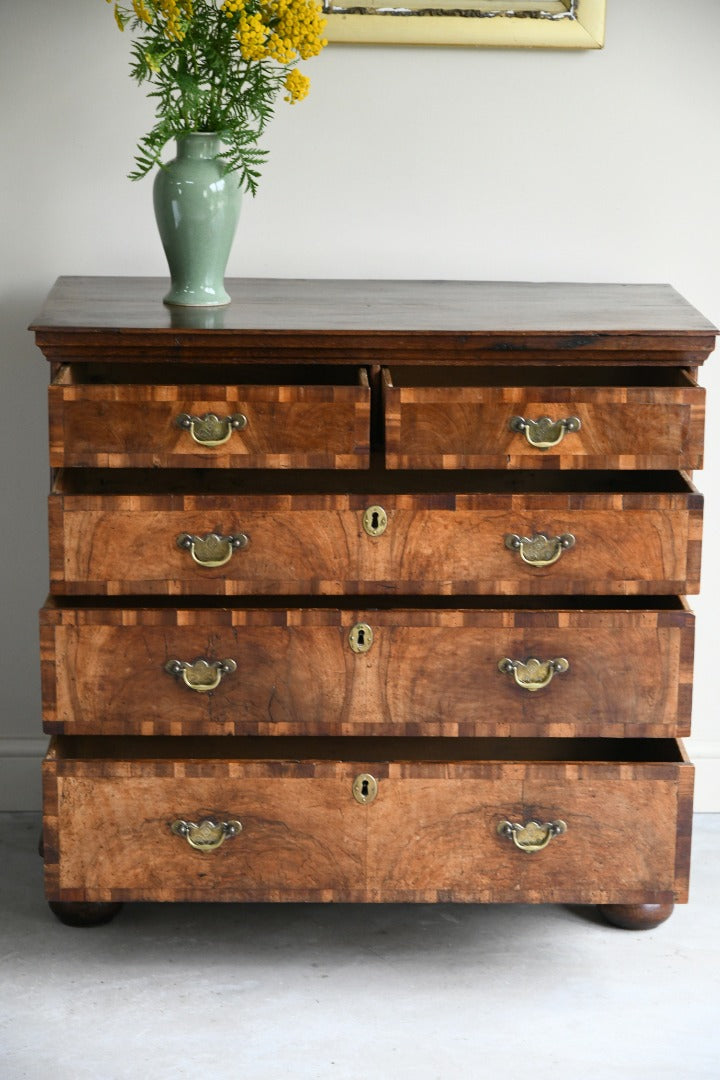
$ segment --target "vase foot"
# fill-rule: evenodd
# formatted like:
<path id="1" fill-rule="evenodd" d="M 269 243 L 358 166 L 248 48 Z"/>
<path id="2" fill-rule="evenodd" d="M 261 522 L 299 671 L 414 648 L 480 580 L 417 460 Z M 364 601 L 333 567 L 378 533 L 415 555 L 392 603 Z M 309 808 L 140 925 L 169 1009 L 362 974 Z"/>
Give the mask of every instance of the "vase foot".
<path id="1" fill-rule="evenodd" d="M 224 291 L 206 295 L 195 292 L 190 293 L 173 289 L 162 299 L 165 306 L 188 308 L 213 308 L 224 307 L 231 303 L 231 297 Z"/>

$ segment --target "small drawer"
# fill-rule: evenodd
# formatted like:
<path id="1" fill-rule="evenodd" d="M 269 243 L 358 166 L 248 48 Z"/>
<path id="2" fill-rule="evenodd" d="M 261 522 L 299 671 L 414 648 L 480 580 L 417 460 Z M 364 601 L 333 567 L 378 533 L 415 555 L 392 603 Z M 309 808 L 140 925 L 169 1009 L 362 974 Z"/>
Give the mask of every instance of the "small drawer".
<path id="1" fill-rule="evenodd" d="M 87 602 L 79 606 L 48 601 L 41 614 L 42 667 L 45 729 L 48 733 L 112 735 L 245 735 L 663 737 L 690 734 L 694 617 L 680 598 L 602 598 L 559 601 L 554 607 L 480 600 L 461 609 L 447 605 L 397 609 L 377 604 L 373 609 L 258 607 L 225 604 L 132 606 Z"/>
<path id="2" fill-rule="evenodd" d="M 244 478 L 221 475 L 182 478 L 172 495 L 169 475 L 116 476 L 113 469 L 91 478 L 84 469 L 57 478 L 51 501 L 51 589 L 54 594 L 181 595 L 477 595 L 682 594 L 698 591 L 703 500 L 689 481 L 678 473 L 467 473 L 464 486 L 453 473 L 441 474 L 430 485 L 424 474 L 405 474 L 405 495 L 373 490 L 364 474 L 330 475 L 323 492 L 288 490 L 283 474 L 264 478 L 266 494 L 245 494 Z"/>
<path id="3" fill-rule="evenodd" d="M 67 365 L 61 368 L 49 390 L 50 432 L 50 461 L 52 467 L 173 468 L 366 468 L 369 462 L 370 392 L 366 369 L 318 366 L 306 370 L 222 367 L 212 372 L 212 380 L 227 379 L 226 383 L 207 385 L 207 370 L 165 366 L 137 369 L 130 365 Z M 286 381 L 302 379 L 302 384 Z"/>
<path id="4" fill-rule="evenodd" d="M 702 468 L 705 394 L 687 370 L 674 368 L 538 368 L 448 368 L 401 368 L 383 371 L 386 463 L 392 469 L 698 469 Z"/>
<path id="5" fill-rule="evenodd" d="M 44 765 L 45 874 L 48 899 L 63 901 L 275 901 L 670 903 L 687 899 L 693 769 L 674 740 L 487 740 L 99 739 L 54 738 Z"/>

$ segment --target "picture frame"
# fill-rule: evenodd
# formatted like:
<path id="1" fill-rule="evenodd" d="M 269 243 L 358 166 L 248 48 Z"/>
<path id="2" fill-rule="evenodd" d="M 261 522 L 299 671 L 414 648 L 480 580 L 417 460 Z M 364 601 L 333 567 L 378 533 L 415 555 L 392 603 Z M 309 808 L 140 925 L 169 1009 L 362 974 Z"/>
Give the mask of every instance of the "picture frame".
<path id="1" fill-rule="evenodd" d="M 326 35 L 330 42 L 375 44 L 469 46 L 536 48 L 598 49 L 604 45 L 606 0 L 464 0 L 323 0 L 323 10 L 327 20 Z"/>

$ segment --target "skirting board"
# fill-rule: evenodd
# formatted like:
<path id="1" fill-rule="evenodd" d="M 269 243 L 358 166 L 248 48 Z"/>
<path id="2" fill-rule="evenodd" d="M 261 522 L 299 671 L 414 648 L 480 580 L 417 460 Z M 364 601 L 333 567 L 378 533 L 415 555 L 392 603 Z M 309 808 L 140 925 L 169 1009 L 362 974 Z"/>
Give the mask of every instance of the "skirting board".
<path id="1" fill-rule="evenodd" d="M 48 745 L 48 737 L 21 737 L 0 738 L 0 812 L 27 811 L 38 811 L 41 807 L 41 785 L 40 766 Z"/>
<path id="2" fill-rule="evenodd" d="M 41 807 L 40 765 L 46 751 L 48 739 L 43 737 L 11 738 L 0 737 L 0 812 L 39 811 Z M 720 740 L 688 740 L 688 748 L 691 759 L 696 765 L 695 797 L 694 810 L 700 813 L 720 813 Z"/>
<path id="3" fill-rule="evenodd" d="M 701 740 L 689 739 L 684 741 L 691 760 L 695 765 L 694 812 L 716 813 L 720 811 L 720 740 Z"/>

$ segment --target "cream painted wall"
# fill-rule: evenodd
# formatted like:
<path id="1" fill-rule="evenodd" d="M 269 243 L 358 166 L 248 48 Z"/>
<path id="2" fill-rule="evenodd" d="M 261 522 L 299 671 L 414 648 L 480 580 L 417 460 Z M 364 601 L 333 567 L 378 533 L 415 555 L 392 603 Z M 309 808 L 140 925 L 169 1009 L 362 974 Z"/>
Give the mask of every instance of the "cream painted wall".
<path id="1" fill-rule="evenodd" d="M 720 325 L 720 141 L 718 133 L 720 106 L 720 3 L 716 0 L 608 0 L 607 46 L 602 52 L 572 53 L 332 46 L 307 68 L 313 82 L 310 98 L 293 108 L 281 103 L 265 144 L 271 152 L 258 198 L 247 201 L 228 272 L 241 276 L 338 276 L 671 282 L 711 320 Z M 152 216 L 150 180 L 134 185 L 125 179 L 135 142 L 150 115 L 147 100 L 127 77 L 128 41 L 114 29 L 111 11 L 102 0 L 25 0 L 21 5 L 0 1 L 0 100 L 3 104 L 0 217 L 0 313 L 2 400 L 2 525 L 0 657 L 0 808 L 38 807 L 37 761 L 41 749 L 36 614 L 47 590 L 45 363 L 25 329 L 57 274 L 165 274 Z M 693 603 L 698 615 L 693 753 L 699 764 L 698 807 L 720 811 L 720 726 L 716 718 L 715 648 L 720 629 L 720 568 L 715 559 L 715 539 L 720 533 L 720 432 L 712 420 L 720 410 L 720 364 L 711 359 L 704 381 L 710 391 L 706 472 L 697 479 L 707 495 L 704 595 Z"/>

